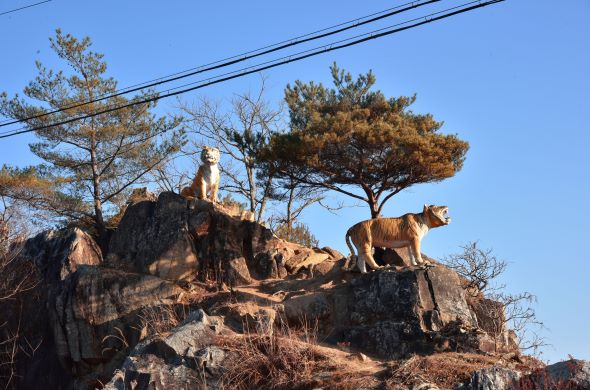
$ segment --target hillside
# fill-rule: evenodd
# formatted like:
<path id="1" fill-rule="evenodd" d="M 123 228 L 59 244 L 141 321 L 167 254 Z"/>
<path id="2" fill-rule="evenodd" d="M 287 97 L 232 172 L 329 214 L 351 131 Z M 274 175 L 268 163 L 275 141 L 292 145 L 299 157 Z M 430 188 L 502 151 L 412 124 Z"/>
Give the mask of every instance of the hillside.
<path id="1" fill-rule="evenodd" d="M 269 229 L 241 217 L 239 210 L 198 200 L 188 201 L 177 194 L 164 192 L 156 199 L 141 200 L 128 207 L 117 229 L 112 232 L 107 253 L 103 253 L 88 234 L 76 228 L 44 232 L 27 241 L 17 262 L 36 265 L 40 283 L 1 311 L 14 310 L 5 320 L 19 330 L 22 352 L 14 362 L 17 377 L 12 386 L 21 389 L 179 389 L 192 388 L 359 389 L 427 389 L 446 388 L 477 389 L 590 388 L 590 363 L 572 360 L 547 367 L 537 360 L 520 355 L 514 333 L 497 327 L 486 308 L 497 303 L 465 293 L 461 277 L 441 264 L 425 269 L 407 266 L 404 250 L 390 253 L 390 267 L 363 275 L 341 269 L 346 257 L 331 248 L 308 248 L 276 238 Z"/>

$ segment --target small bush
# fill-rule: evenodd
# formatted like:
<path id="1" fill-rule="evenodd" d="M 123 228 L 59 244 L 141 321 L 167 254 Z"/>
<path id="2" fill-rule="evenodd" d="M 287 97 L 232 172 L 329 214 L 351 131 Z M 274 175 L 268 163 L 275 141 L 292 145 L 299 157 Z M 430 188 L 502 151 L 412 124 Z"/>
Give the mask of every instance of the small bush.
<path id="1" fill-rule="evenodd" d="M 317 247 L 319 244 L 319 242 L 310 230 L 308 226 L 302 223 L 295 223 L 292 227 L 285 223 L 278 225 L 275 229 L 275 233 L 279 238 L 302 245 L 308 247 Z"/>

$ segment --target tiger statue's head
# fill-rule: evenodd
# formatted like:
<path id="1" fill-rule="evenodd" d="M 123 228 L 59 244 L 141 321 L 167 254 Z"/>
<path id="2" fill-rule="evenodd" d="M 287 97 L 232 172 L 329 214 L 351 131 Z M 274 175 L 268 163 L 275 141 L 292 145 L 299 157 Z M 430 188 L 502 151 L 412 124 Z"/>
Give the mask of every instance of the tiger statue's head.
<path id="1" fill-rule="evenodd" d="M 220 154 L 219 149 L 210 147 L 204 146 L 202 151 L 201 154 L 201 161 L 206 164 L 210 165 L 214 165 L 218 163 L 220 159 Z"/>
<path id="2" fill-rule="evenodd" d="M 437 227 L 447 225 L 451 222 L 451 218 L 448 215 L 448 206 L 443 206 L 429 205 L 425 204 L 423 210 L 423 214 L 428 220 L 433 227 Z"/>

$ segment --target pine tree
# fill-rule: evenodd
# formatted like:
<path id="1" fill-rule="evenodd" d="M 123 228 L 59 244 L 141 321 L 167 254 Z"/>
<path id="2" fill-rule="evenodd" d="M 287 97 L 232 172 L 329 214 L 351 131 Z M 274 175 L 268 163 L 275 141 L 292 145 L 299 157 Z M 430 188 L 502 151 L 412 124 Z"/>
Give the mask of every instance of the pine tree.
<path id="1" fill-rule="evenodd" d="M 39 166 L 23 168 L 4 167 L 0 173 L 0 194 L 17 199 L 28 201 L 31 207 L 74 221 L 90 222 L 103 243 L 106 235 L 105 214 L 115 210 L 122 197 L 149 172 L 177 152 L 185 142 L 180 118 L 157 117 L 150 112 L 156 105 L 152 102 L 133 106 L 62 125 L 51 126 L 34 132 L 38 140 L 30 145 L 30 151 L 45 162 Z M 114 93 L 117 89 L 117 82 L 112 78 L 106 77 L 107 63 L 103 61 L 103 55 L 90 50 L 91 42 L 88 37 L 79 40 L 69 34 L 65 35 L 58 29 L 55 37 L 50 38 L 51 48 L 70 68 L 68 72 L 48 70 L 40 62 L 36 62 L 38 74 L 24 89 L 25 99 L 17 95 L 10 99 L 5 92 L 0 97 L 0 115 L 20 120 L 64 107 L 68 107 Z M 69 109 L 58 113 L 27 120 L 25 125 L 31 129 L 98 112 L 107 108 L 118 106 L 153 96 L 154 92 L 147 90 L 130 99 L 119 96 Z"/>
<path id="2" fill-rule="evenodd" d="M 381 91 L 370 91 L 376 80 L 371 71 L 355 80 L 350 74 L 340 69 L 334 64 L 331 71 L 335 88 L 327 88 L 320 84 L 296 81 L 294 86 L 287 85 L 285 97 L 290 113 L 290 131 L 283 134 L 275 134 L 271 139 L 268 147 L 259 155 L 262 160 L 272 161 L 279 171 L 280 177 L 294 178 L 301 183 L 338 192 L 368 203 L 372 218 L 377 218 L 388 200 L 401 191 L 415 184 L 437 182 L 452 176 L 461 169 L 469 144 L 454 135 L 445 135 L 438 132 L 443 124 L 434 120 L 431 114 L 417 114 L 408 109 L 416 98 L 403 96 L 387 99 Z"/>

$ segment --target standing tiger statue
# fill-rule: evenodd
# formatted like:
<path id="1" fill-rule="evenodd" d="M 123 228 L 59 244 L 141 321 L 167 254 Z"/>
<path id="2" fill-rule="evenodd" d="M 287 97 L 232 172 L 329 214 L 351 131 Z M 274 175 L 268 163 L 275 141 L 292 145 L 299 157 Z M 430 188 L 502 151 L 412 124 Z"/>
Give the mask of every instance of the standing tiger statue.
<path id="1" fill-rule="evenodd" d="M 372 247 L 398 248 L 409 247 L 410 257 L 413 265 L 427 266 L 431 264 L 422 259 L 420 248 L 421 239 L 425 236 L 429 229 L 447 225 L 452 221 L 447 215 L 448 211 L 448 206 L 424 205 L 423 211 L 417 214 L 409 213 L 397 218 L 380 218 L 363 221 L 352 226 L 347 232 L 345 238 L 351 253 L 351 259 L 356 255 L 352 245 L 353 243 L 358 252 L 357 263 L 360 273 L 367 273 L 366 264 L 375 270 L 381 268 L 375 261 L 372 254 Z M 345 270 L 353 267 L 348 268 L 349 259 L 344 266 Z"/>
<path id="2" fill-rule="evenodd" d="M 200 166 L 194 179 L 190 187 L 182 188 L 181 195 L 187 198 L 207 199 L 216 204 L 220 177 L 218 163 L 220 159 L 220 154 L 219 149 L 204 146 L 201 155 L 202 166 Z"/>

